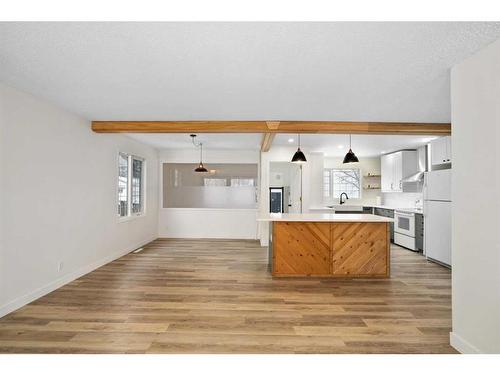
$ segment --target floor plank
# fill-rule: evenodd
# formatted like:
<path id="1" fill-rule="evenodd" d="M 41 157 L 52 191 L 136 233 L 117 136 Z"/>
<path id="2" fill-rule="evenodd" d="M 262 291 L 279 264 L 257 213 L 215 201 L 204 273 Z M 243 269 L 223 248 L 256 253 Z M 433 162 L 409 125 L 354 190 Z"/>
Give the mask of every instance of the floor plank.
<path id="1" fill-rule="evenodd" d="M 259 246 L 258 241 L 230 240 L 159 239 L 146 246 L 142 252 L 125 256 L 96 270 L 0 319 L 0 352 L 7 353 L 453 353 L 448 337 L 451 326 L 451 275 L 448 269 L 426 261 L 424 257 L 393 245 L 391 252 L 391 278 L 346 280 L 330 279 L 272 279 L 267 270 L 267 250 Z"/>

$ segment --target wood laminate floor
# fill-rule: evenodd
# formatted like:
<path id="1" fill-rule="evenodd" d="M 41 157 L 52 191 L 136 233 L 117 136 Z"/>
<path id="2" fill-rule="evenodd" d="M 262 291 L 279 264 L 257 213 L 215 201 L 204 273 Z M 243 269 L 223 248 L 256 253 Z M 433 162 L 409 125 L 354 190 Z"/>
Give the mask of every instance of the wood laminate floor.
<path id="1" fill-rule="evenodd" d="M 146 246 L 142 252 L 125 256 L 94 271 L 0 319 L 0 352 L 49 353 L 450 353 L 455 351 L 448 345 L 451 323 L 450 270 L 428 262 L 421 256 L 393 245 L 391 259 L 392 277 L 386 280 L 290 279 L 272 279 L 266 269 L 267 249 L 260 247 L 257 241 L 217 240 L 158 239 Z"/>

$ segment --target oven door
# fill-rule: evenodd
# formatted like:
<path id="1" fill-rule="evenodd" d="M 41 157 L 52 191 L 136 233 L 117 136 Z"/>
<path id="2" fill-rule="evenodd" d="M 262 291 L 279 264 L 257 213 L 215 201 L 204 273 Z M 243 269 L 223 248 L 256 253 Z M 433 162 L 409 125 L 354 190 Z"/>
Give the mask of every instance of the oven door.
<path id="1" fill-rule="evenodd" d="M 394 231 L 397 233 L 403 234 L 411 237 L 415 237 L 415 215 L 412 213 L 397 212 L 396 210 L 395 215 L 395 227 Z"/>

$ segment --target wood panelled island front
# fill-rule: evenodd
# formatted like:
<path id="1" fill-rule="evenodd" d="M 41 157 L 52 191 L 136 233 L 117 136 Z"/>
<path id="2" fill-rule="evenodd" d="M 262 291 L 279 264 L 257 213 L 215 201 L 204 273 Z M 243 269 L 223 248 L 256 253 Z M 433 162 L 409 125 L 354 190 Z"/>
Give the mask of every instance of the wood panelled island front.
<path id="1" fill-rule="evenodd" d="M 280 277 L 303 276 L 353 278 L 365 277 L 388 278 L 390 274 L 390 223 L 392 219 L 373 215 L 361 214 L 272 214 L 259 220 L 270 222 L 269 245 L 269 267 L 273 276 Z"/>

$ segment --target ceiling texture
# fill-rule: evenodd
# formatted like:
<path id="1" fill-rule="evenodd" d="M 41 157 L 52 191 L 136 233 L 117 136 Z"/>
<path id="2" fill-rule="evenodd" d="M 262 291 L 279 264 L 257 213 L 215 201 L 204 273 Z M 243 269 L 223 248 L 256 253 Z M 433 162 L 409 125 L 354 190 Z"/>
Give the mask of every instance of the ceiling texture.
<path id="1" fill-rule="evenodd" d="M 450 67 L 500 37 L 500 23 L 443 22 L 397 23 L 153 23 L 4 23 L 0 24 L 0 81 L 48 100 L 90 120 L 296 120 L 450 122 Z"/>
<path id="2" fill-rule="evenodd" d="M 438 137 L 429 137 L 413 135 L 370 135 L 352 135 L 352 148 L 359 157 L 374 157 L 383 154 L 403 149 L 413 149 L 426 144 Z M 349 148 L 349 136 L 342 134 L 301 134 L 301 148 L 306 152 L 322 152 L 329 157 L 343 157 Z M 198 135 L 197 141 L 203 142 L 205 149 L 260 150 L 260 145 L 262 138 L 262 134 L 214 134 L 204 133 Z M 135 133 L 126 135 L 143 143 L 148 144 L 158 149 L 186 149 L 193 148 L 192 141 L 188 134 L 143 134 Z M 298 143 L 298 138 L 296 134 L 277 134 L 273 142 L 273 146 L 290 147 L 296 150 Z"/>

